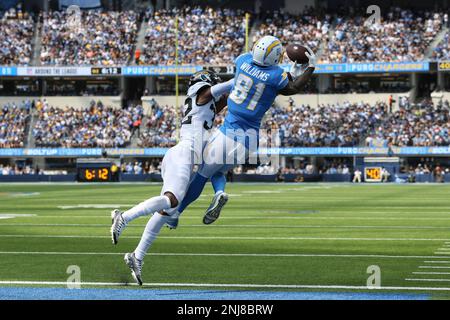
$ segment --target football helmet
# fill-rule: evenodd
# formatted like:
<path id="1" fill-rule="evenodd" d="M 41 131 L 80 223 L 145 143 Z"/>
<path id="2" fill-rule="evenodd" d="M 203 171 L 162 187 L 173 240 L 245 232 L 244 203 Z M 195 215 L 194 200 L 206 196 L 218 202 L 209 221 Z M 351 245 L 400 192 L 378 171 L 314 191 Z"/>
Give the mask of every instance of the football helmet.
<path id="1" fill-rule="evenodd" d="M 190 87 L 196 83 L 201 82 L 206 82 L 210 84 L 212 86 L 216 84 L 221 82 L 221 78 L 218 75 L 218 74 L 212 71 L 208 70 L 202 70 L 195 73 L 190 77 L 188 86 Z"/>
<path id="2" fill-rule="evenodd" d="M 273 36 L 264 36 L 257 41 L 254 45 L 252 51 L 252 57 L 254 62 L 259 65 L 264 66 L 271 66 L 276 65 L 280 62 L 282 55 L 282 46 L 281 41 L 277 38 Z"/>

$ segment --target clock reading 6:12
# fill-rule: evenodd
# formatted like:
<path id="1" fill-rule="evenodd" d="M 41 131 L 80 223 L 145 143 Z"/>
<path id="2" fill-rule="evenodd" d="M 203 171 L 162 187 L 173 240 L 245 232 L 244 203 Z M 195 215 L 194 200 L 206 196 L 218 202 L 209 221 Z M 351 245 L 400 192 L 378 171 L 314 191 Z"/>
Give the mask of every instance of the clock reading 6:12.
<path id="1" fill-rule="evenodd" d="M 101 168 L 99 169 L 85 169 L 85 176 L 86 180 L 91 180 L 95 179 L 104 180 L 108 180 L 108 178 L 109 170 L 106 168 Z"/>

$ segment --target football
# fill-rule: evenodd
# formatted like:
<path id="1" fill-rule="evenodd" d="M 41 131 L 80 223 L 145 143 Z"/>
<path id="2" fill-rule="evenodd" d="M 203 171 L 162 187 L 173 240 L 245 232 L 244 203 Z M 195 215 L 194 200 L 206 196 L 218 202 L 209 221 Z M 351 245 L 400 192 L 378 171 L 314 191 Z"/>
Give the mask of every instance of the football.
<path id="1" fill-rule="evenodd" d="M 309 60 L 305 53 L 307 50 L 305 47 L 299 44 L 289 44 L 286 48 L 286 53 L 288 57 L 290 60 L 300 64 L 304 64 L 309 62 Z"/>

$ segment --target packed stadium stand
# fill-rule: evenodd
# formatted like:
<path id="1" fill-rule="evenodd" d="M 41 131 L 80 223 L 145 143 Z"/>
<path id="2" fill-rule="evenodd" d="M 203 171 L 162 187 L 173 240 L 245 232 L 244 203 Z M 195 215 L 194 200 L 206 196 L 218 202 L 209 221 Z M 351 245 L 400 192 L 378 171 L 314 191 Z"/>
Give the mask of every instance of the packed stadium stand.
<path id="1" fill-rule="evenodd" d="M 53 107 L 44 102 L 37 102 L 37 120 L 35 125 L 32 130 L 36 146 L 43 147 L 124 147 L 129 144 L 133 131 L 133 124 L 137 121 L 142 119 L 143 114 L 143 110 L 141 106 L 137 106 L 131 107 L 127 110 L 123 109 L 115 109 L 103 105 L 101 101 L 96 102 L 94 100 L 89 107 L 85 109 L 75 109 L 72 107 L 61 108 Z"/>
<path id="2" fill-rule="evenodd" d="M 341 104 L 312 106 L 306 105 L 278 105 L 273 107 L 264 119 L 263 129 L 278 133 L 282 147 L 350 147 L 364 145 L 421 146 L 448 146 L 450 142 L 450 106 L 448 101 L 435 106 L 432 101 L 428 100 L 414 105 L 408 101 L 395 112 L 390 112 L 387 102 L 367 103 L 355 103 L 345 102 Z M 121 109 L 104 106 L 101 101 L 92 101 L 89 107 L 82 109 L 70 107 L 60 108 L 49 105 L 48 101 L 34 101 L 26 100 L 21 105 L 7 104 L 2 108 L 0 144 L 4 147 L 23 147 L 24 132 L 28 131 L 30 112 L 37 118 L 30 129 L 37 147 L 121 147 L 130 146 L 131 136 L 136 136 L 136 147 L 169 147 L 176 144 L 177 127 L 176 122 L 181 120 L 181 114 L 177 116 L 173 105 L 155 105 L 146 112 L 141 105 L 131 106 L 125 109 Z M 219 125 L 223 120 L 223 113 L 216 117 L 215 124 Z"/>
<path id="3" fill-rule="evenodd" d="M 65 11 L 42 12 L 35 18 L 20 9 L 12 9 L 0 15 L 0 24 L 3 31 L 1 36 L 0 65 L 29 65 L 32 61 L 33 52 L 32 41 L 36 26 L 41 25 L 39 59 L 34 63 L 45 65 L 125 65 L 134 62 L 144 65 L 173 65 L 175 61 L 175 16 L 178 20 L 179 59 L 180 64 L 226 65 L 244 51 L 245 37 L 245 14 L 243 10 L 191 7 L 184 7 L 180 9 L 161 9 L 146 14 L 136 11 L 117 11 L 96 10 L 82 11 L 78 22 Z M 263 35 L 269 34 L 279 37 L 283 43 L 294 42 L 304 43 L 320 55 L 320 62 L 327 63 L 362 62 L 371 61 L 420 61 L 428 58 L 426 54 L 431 43 L 448 22 L 448 14 L 436 11 L 415 12 L 395 7 L 381 17 L 380 22 L 368 23 L 365 13 L 343 16 L 333 12 L 318 13 L 310 9 L 301 14 L 289 14 L 278 11 L 267 13 L 260 19 L 256 16 L 251 19 L 253 41 Z M 435 59 L 448 57 L 448 33 L 432 54 Z M 137 42 L 140 29 L 144 30 L 145 38 L 142 44 Z M 139 57 L 132 59 L 135 49 L 140 49 Z"/>
<path id="4" fill-rule="evenodd" d="M 331 15 L 316 15 L 313 10 L 312 12 L 307 11 L 301 15 L 293 15 L 276 11 L 266 16 L 258 27 L 253 37 L 253 42 L 265 35 L 272 35 L 278 37 L 285 45 L 292 42 L 296 42 L 305 44 L 315 52 L 319 50 L 321 44 L 327 41 L 332 19 Z M 285 62 L 289 60 L 285 57 Z"/>
<path id="5" fill-rule="evenodd" d="M 181 118 L 177 118 L 174 106 L 167 106 L 169 105 L 160 106 L 156 104 L 151 111 L 151 115 L 147 116 L 145 128 L 139 136 L 138 147 L 170 147 L 176 144 L 177 140 L 176 121 L 180 121 Z"/>
<path id="6" fill-rule="evenodd" d="M 31 61 L 33 51 L 32 44 L 32 40 L 34 33 L 34 22 L 30 14 L 17 10 L 13 9 L 3 13 L 0 12 L 0 65 L 29 65 Z"/>
<path id="7" fill-rule="evenodd" d="M 443 8 L 413 9 L 383 8 L 380 20 L 370 20 L 365 8 L 314 8 L 306 6 L 302 12 L 275 7 L 257 12 L 242 2 L 242 6 L 153 6 L 149 8 L 127 5 L 120 8 L 103 5 L 91 10 L 84 10 L 75 18 L 62 8 L 26 10 L 19 5 L 0 12 L 0 108 L 0 150 L 9 156 L 0 157 L 1 171 L 10 174 L 38 173 L 37 163 L 44 168 L 52 167 L 22 150 L 33 150 L 39 155 L 53 152 L 67 155 L 61 149 L 72 148 L 82 154 L 107 149 L 125 156 L 120 171 L 125 174 L 151 174 L 158 172 L 163 149 L 176 145 L 184 99 L 190 74 L 202 68 L 214 69 L 225 80 L 233 77 L 233 61 L 263 35 L 275 35 L 286 45 L 294 42 L 306 44 L 318 55 L 318 70 L 301 94 L 291 98 L 279 97 L 264 119 L 260 144 L 279 145 L 282 149 L 299 148 L 303 154 L 288 153 L 279 172 L 266 163 L 250 168 L 238 168 L 235 173 L 264 174 L 347 174 L 354 170 L 355 163 L 332 153 L 341 148 L 346 152 L 367 148 L 371 152 L 380 147 L 386 154 L 391 148 L 418 147 L 423 152 L 446 150 L 450 144 L 449 129 L 450 76 L 445 68 L 450 69 L 449 24 L 447 11 Z M 438 163 L 415 160 L 404 165 L 403 172 L 433 172 Z M 313 161 L 315 147 L 332 154 L 331 159 L 319 157 L 320 165 Z M 175 47 L 176 37 L 178 42 L 179 79 L 175 80 Z M 11 155 L 26 160 L 25 164 L 16 165 Z M 223 122 L 224 114 L 218 114 L 215 120 L 216 127 Z M 178 83 L 179 97 L 175 98 L 175 83 Z M 285 55 L 283 63 L 287 69 L 289 61 Z M 138 158 L 147 152 L 153 156 Z"/>
<path id="8" fill-rule="evenodd" d="M 434 60 L 446 60 L 450 59 L 450 31 L 447 31 L 445 35 L 438 45 L 435 48 L 433 52 L 432 57 Z"/>
<path id="9" fill-rule="evenodd" d="M 435 12 L 415 13 L 411 11 L 398 8 L 393 8 L 387 15 L 381 18 L 379 22 L 372 23 L 368 21 L 366 16 L 344 17 L 337 17 L 333 35 L 327 44 L 320 60 L 325 63 L 330 63 L 376 61 L 419 61 L 425 59 L 426 50 L 442 27 L 443 21 L 443 14 Z"/>
<path id="10" fill-rule="evenodd" d="M 24 101 L 21 105 L 17 105 L 14 103 L 1 106 L 0 119 L 0 148 L 20 148 L 24 147 L 25 135 L 26 128 L 29 118 L 29 111 L 31 108 L 31 101 Z"/>
<path id="11" fill-rule="evenodd" d="M 133 52 L 137 34 L 137 13 L 132 11 L 118 12 L 95 11 L 83 11 L 80 18 L 80 23 L 71 23 L 66 12 L 56 11 L 42 14 L 43 25 L 42 30 L 42 47 L 40 57 L 40 62 L 44 65 L 101 65 L 106 66 L 127 64 Z"/>
<path id="12" fill-rule="evenodd" d="M 178 16 L 179 31 L 178 40 L 180 45 L 179 60 L 181 64 L 205 64 L 218 65 L 229 64 L 242 52 L 244 45 L 244 12 L 239 10 L 204 8 L 194 7 L 196 8 L 184 8 L 180 10 L 160 10 L 154 13 L 149 19 L 147 26 L 144 43 L 142 49 L 142 55 L 138 64 L 151 65 L 173 65 L 175 61 L 175 52 L 173 44 L 176 36 L 175 29 L 175 20 Z"/>

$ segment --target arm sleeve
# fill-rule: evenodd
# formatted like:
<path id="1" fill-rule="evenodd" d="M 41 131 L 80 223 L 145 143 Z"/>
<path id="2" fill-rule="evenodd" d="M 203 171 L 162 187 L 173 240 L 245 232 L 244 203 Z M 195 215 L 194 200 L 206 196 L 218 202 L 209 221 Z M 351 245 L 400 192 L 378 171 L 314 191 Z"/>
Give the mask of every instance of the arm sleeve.
<path id="1" fill-rule="evenodd" d="M 217 84 L 211 87 L 211 94 L 216 101 L 224 94 L 230 92 L 233 86 L 234 82 L 234 78 L 233 78 L 228 81 L 223 83 L 221 83 Z"/>

